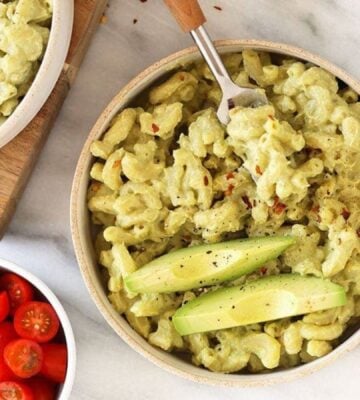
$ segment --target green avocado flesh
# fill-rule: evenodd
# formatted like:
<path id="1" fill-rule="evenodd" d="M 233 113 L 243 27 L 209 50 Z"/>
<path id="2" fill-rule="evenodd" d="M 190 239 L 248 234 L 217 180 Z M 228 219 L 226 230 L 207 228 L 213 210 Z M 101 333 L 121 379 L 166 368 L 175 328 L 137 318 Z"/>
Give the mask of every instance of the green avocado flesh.
<path id="1" fill-rule="evenodd" d="M 268 261 L 276 258 L 287 248 L 294 243 L 294 238 L 287 236 L 274 236 L 270 237 L 237 240 L 213 244 L 196 246 L 175 251 L 159 257 L 125 278 L 125 285 L 128 290 L 135 293 L 158 293 L 184 291 L 205 286 L 212 285 L 235 279 L 243 275 L 250 273 Z"/>
<path id="2" fill-rule="evenodd" d="M 303 276 L 296 274 L 281 274 L 258 279 L 239 286 L 219 289 L 200 296 L 178 309 L 172 318 L 173 323 L 179 334 L 184 335 L 233 327 L 268 321 L 291 316 L 299 315 L 344 305 L 347 301 L 344 288 L 328 280 L 310 276 Z"/>

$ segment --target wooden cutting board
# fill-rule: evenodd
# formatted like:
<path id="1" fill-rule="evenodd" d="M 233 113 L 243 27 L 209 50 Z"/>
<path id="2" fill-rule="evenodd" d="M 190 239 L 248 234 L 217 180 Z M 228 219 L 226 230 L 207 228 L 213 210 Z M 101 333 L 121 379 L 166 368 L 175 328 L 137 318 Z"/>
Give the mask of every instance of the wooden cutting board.
<path id="1" fill-rule="evenodd" d="M 108 0 L 74 0 L 75 8 L 74 28 L 69 52 L 62 73 L 50 97 L 38 114 L 23 132 L 7 145 L 0 150 L 0 238 L 2 237 L 15 211 L 16 207 L 44 144 L 65 99 L 75 79 L 91 39 L 99 24 L 106 7 Z"/>

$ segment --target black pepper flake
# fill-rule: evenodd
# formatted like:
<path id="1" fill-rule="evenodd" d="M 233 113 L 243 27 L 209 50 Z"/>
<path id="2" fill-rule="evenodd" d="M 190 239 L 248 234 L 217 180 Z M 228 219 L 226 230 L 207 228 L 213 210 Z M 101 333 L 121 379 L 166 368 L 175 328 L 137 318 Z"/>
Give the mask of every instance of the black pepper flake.
<path id="1" fill-rule="evenodd" d="M 235 103 L 234 103 L 233 99 L 228 99 L 228 106 L 229 110 L 233 109 L 235 107 Z M 221 10 L 221 8 L 216 8 L 219 10 Z M 214 6 L 215 9 L 217 6 Z"/>
<path id="2" fill-rule="evenodd" d="M 138 21 L 138 19 L 134 18 L 133 20 L 133 24 L 136 24 Z"/>
<path id="3" fill-rule="evenodd" d="M 233 304 L 232 309 L 235 309 L 235 305 L 234 306 Z"/>
<path id="4" fill-rule="evenodd" d="M 242 196 L 242 200 L 246 206 L 247 210 L 252 209 L 253 206 L 252 205 L 251 201 L 250 201 L 248 196 Z"/>
<path id="5" fill-rule="evenodd" d="M 201 280 L 200 279 L 199 284 L 203 284 L 203 281 Z"/>
<path id="6" fill-rule="evenodd" d="M 215 261 L 211 263 L 215 266 L 213 267 L 218 267 L 218 265 L 216 261 Z"/>
<path id="7" fill-rule="evenodd" d="M 212 252 L 213 251 L 209 250 L 205 253 L 207 254 L 211 254 Z"/>
<path id="8" fill-rule="evenodd" d="M 180 263 L 180 268 L 183 268 L 185 266 L 181 264 Z"/>
<path id="9" fill-rule="evenodd" d="M 219 11 L 222 11 L 222 7 L 216 5 L 214 6 L 213 7 L 213 8 Z"/>

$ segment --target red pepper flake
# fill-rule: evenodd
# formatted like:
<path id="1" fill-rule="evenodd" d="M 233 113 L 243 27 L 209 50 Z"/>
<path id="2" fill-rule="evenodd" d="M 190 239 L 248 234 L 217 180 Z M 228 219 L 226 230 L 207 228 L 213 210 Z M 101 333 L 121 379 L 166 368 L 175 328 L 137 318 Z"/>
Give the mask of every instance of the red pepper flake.
<path id="1" fill-rule="evenodd" d="M 256 165 L 255 170 L 258 175 L 262 175 L 263 173 L 259 165 Z"/>
<path id="2" fill-rule="evenodd" d="M 204 185 L 207 186 L 208 186 L 209 182 L 209 180 L 207 176 L 204 176 Z"/>
<path id="3" fill-rule="evenodd" d="M 230 172 L 226 174 L 226 179 L 229 180 L 234 178 L 234 173 L 232 172 Z"/>
<path id="4" fill-rule="evenodd" d="M 274 204 L 272 208 L 273 208 L 274 212 L 279 215 L 280 214 L 286 209 L 286 205 L 280 202 L 278 196 L 275 196 L 274 200 Z"/>
<path id="5" fill-rule="evenodd" d="M 152 125 L 152 129 L 154 133 L 158 132 L 160 130 L 159 126 L 154 123 Z"/>
<path id="6" fill-rule="evenodd" d="M 235 186 L 231 184 L 230 184 L 225 192 L 225 196 L 230 196 L 232 193 Z"/>
<path id="7" fill-rule="evenodd" d="M 312 212 L 317 213 L 319 212 L 320 208 L 320 207 L 318 204 L 317 206 L 313 206 L 311 209 Z"/>
<path id="8" fill-rule="evenodd" d="M 248 196 L 242 196 L 242 199 L 245 204 L 246 205 L 248 210 L 251 209 L 252 209 L 253 205 L 252 207 L 252 204 L 249 199 Z"/>
<path id="9" fill-rule="evenodd" d="M 341 214 L 346 221 L 348 220 L 351 214 L 348 210 L 344 208 L 345 209 L 343 209 Z"/>
<path id="10" fill-rule="evenodd" d="M 267 268 L 265 267 L 261 267 L 263 268 L 259 268 L 261 269 L 259 270 L 261 275 L 265 275 L 267 271 Z"/>
<path id="11" fill-rule="evenodd" d="M 187 242 L 191 242 L 191 236 L 187 235 L 184 235 L 182 238 L 183 241 Z"/>
<path id="12" fill-rule="evenodd" d="M 273 122 L 275 120 L 273 115 L 268 115 L 268 118 L 272 120 Z"/>
<path id="13" fill-rule="evenodd" d="M 320 208 L 320 206 L 318 205 L 311 207 L 311 211 L 315 214 L 316 220 L 316 221 L 320 223 L 321 222 L 321 218 L 319 214 Z"/>
<path id="14" fill-rule="evenodd" d="M 180 80 L 183 81 L 185 80 L 185 76 L 182 74 L 180 74 L 179 77 Z"/>
<path id="15" fill-rule="evenodd" d="M 121 160 L 117 160 L 113 163 L 112 167 L 113 169 L 117 168 L 121 166 Z"/>
<path id="16" fill-rule="evenodd" d="M 286 209 L 286 205 L 282 203 L 279 203 L 275 206 L 274 211 L 275 213 L 279 215 Z"/>
<path id="17" fill-rule="evenodd" d="M 359 230 L 358 228 L 356 232 L 358 237 L 360 238 L 360 227 Z"/>
<path id="18" fill-rule="evenodd" d="M 222 11 L 222 7 L 216 5 L 214 6 L 213 7 L 213 8 L 219 11 Z"/>
<path id="19" fill-rule="evenodd" d="M 136 24 L 138 21 L 138 19 L 134 18 L 133 20 L 133 24 Z"/>

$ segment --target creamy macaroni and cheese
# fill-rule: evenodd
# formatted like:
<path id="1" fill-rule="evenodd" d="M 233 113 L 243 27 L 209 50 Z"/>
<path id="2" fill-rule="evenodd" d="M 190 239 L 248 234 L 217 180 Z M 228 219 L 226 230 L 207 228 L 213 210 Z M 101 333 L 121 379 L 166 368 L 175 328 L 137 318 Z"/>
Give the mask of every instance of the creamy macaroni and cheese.
<path id="1" fill-rule="evenodd" d="M 264 88 L 270 101 L 269 105 L 256 108 L 236 108 L 231 110 L 231 120 L 228 126 L 221 125 L 215 115 L 222 93 L 207 66 L 201 62 L 183 67 L 148 92 L 146 100 L 119 113 L 103 137 L 92 144 L 91 151 L 96 158 L 91 170 L 91 182 L 88 193 L 88 203 L 93 223 L 100 226 L 95 245 L 108 289 L 108 298 L 118 313 L 123 315 L 134 329 L 153 345 L 169 352 L 190 354 L 195 365 L 226 373 L 244 370 L 255 372 L 280 367 L 287 368 L 311 361 L 328 353 L 337 345 L 346 329 L 357 323 L 360 312 L 360 107 L 357 94 L 323 69 L 297 60 L 246 50 L 241 53 L 225 55 L 224 61 L 234 81 L 243 86 Z M 224 285 L 233 285 L 262 276 L 290 272 L 328 278 L 344 287 L 347 293 L 347 302 L 345 306 L 298 317 L 180 337 L 172 323 L 172 315 L 184 303 L 214 288 L 206 288 L 177 293 L 137 295 L 126 291 L 122 279 L 156 257 L 173 250 L 206 242 L 217 242 L 233 238 L 272 235 L 293 235 L 297 242 L 280 257 L 262 266 L 257 272 Z"/>
<path id="2" fill-rule="evenodd" d="M 52 0 L 16 0 L 12 1 L 0 1 L 0 123 L 5 121 L 8 116 L 10 116 L 26 93 L 31 85 L 40 65 L 49 37 L 49 26 L 52 14 Z"/>

